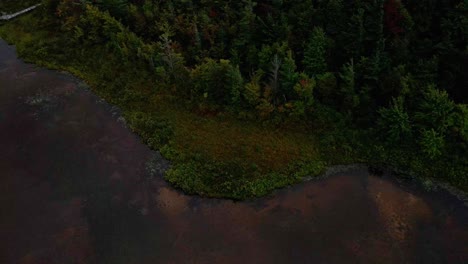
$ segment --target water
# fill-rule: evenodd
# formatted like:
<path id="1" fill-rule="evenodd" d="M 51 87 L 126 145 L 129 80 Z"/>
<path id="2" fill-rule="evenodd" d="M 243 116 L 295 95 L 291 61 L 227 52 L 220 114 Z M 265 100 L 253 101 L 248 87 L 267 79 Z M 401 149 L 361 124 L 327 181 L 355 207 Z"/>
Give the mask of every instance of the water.
<path id="1" fill-rule="evenodd" d="M 323 180 L 305 183 L 278 191 L 270 197 L 246 202 L 236 202 L 187 196 L 167 185 L 160 174 L 169 164 L 148 148 L 119 121 L 118 111 L 97 98 L 80 81 L 69 75 L 43 69 L 24 63 L 17 58 L 14 49 L 0 40 L 0 263 L 468 263 L 468 209 L 459 201 L 443 191 L 429 193 L 416 186 L 396 182 L 389 174 L 375 176 L 363 168 L 337 174 Z"/>

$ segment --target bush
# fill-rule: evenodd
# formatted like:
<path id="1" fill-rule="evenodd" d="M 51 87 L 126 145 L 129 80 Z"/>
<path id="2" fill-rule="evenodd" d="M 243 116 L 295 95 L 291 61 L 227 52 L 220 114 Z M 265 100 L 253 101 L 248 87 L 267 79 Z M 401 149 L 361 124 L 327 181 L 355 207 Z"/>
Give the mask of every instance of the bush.
<path id="1" fill-rule="evenodd" d="M 125 116 L 132 130 L 140 135 L 151 148 L 155 149 L 159 149 L 166 144 L 167 144 L 170 138 L 173 134 L 173 130 L 171 125 L 169 124 L 167 120 L 158 118 L 142 112 L 131 112 Z"/>
<path id="2" fill-rule="evenodd" d="M 253 107 L 257 106 L 260 102 L 262 95 L 262 88 L 260 82 L 264 74 L 263 70 L 258 70 L 252 77 L 250 82 L 248 82 L 245 86 L 242 94 L 244 99 L 249 105 Z"/>
<path id="3" fill-rule="evenodd" d="M 433 129 L 429 129 L 431 130 L 426 130 L 422 131 L 421 136 L 419 143 L 422 151 L 425 155 L 431 159 L 439 158 L 442 154 L 445 143 L 444 136 L 439 133 Z"/>
<path id="4" fill-rule="evenodd" d="M 84 50 L 92 46 L 99 45 L 103 45 L 107 51 L 113 54 L 124 63 L 129 61 L 136 62 L 140 59 L 145 63 L 149 64 L 154 56 L 155 50 L 153 45 L 146 44 L 138 37 L 127 29 L 118 21 L 107 12 L 102 12 L 96 7 L 78 0 L 65 0 L 60 2 L 57 6 L 56 12 L 61 22 L 63 34 L 68 36 L 68 45 L 73 45 L 76 50 Z M 51 2 L 49 8 L 51 8 L 55 5 Z"/>
<path id="5" fill-rule="evenodd" d="M 400 143 L 410 138 L 412 133 L 412 128 L 409 115 L 404 108 L 403 101 L 403 97 L 399 97 L 393 99 L 391 106 L 387 108 L 383 108 L 379 110 L 380 118 L 378 122 L 381 130 L 385 136 L 385 138 L 389 143 L 393 144 Z"/>
<path id="6" fill-rule="evenodd" d="M 423 99 L 418 106 L 418 110 L 415 114 L 415 120 L 420 129 L 433 129 L 439 133 L 445 134 L 448 128 L 453 125 L 454 121 L 454 114 L 455 104 L 448 96 L 447 92 L 436 89 L 432 84 L 428 89 L 423 95 Z"/>
<path id="7" fill-rule="evenodd" d="M 237 106 L 240 102 L 240 96 L 243 85 L 243 80 L 238 67 L 233 65 L 227 60 L 221 60 L 218 62 L 208 58 L 205 62 L 199 65 L 190 73 L 193 81 L 195 94 L 200 98 L 201 97 L 214 104 L 230 106 Z"/>
<path id="8" fill-rule="evenodd" d="M 244 199 L 255 195 L 249 187 L 250 182 L 245 176 L 253 172 L 247 170 L 235 162 L 221 162 L 205 160 L 202 158 L 191 157 L 190 161 L 186 161 L 182 163 L 176 163 L 170 170 L 166 172 L 165 179 L 184 191 L 191 194 L 196 193 L 203 196 L 220 197 L 226 197 L 236 199 Z"/>
<path id="9" fill-rule="evenodd" d="M 303 101 L 306 105 L 312 105 L 313 103 L 313 90 L 314 90 L 316 86 L 316 82 L 314 79 L 310 78 L 305 74 L 300 74 L 299 77 L 299 82 L 294 85 L 294 90 L 298 98 Z"/>

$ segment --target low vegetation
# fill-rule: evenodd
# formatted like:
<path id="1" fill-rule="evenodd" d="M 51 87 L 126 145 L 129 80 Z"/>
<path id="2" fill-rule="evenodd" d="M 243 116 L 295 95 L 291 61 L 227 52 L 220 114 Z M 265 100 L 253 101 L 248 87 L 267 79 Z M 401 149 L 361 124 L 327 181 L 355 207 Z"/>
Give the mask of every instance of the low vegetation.
<path id="1" fill-rule="evenodd" d="M 0 36 L 15 45 L 20 56 L 26 60 L 51 68 L 67 70 L 87 81 L 97 94 L 121 108 L 129 125 L 151 148 L 159 150 L 173 164 L 165 176 L 169 182 L 187 192 L 206 196 L 238 199 L 266 195 L 275 189 L 301 181 L 304 177 L 320 175 L 328 165 L 358 162 L 390 166 L 416 176 L 445 181 L 468 191 L 468 109 L 464 92 L 467 80 L 461 69 L 467 56 L 466 28 L 455 25 L 468 23 L 462 14 L 467 8 L 463 1 L 448 1 L 443 12 L 423 1 L 411 2 L 394 0 L 348 3 L 338 0 L 321 1 L 236 1 L 222 4 L 217 1 L 139 1 L 109 0 L 103 1 L 47 0 L 41 8 L 16 20 L 0 25 Z"/>

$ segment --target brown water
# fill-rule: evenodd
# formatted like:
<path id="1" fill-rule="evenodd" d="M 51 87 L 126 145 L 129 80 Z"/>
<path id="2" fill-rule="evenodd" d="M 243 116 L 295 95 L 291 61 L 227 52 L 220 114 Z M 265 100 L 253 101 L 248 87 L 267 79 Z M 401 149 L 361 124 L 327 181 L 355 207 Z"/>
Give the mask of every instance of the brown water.
<path id="1" fill-rule="evenodd" d="M 14 49 L 0 41 L 0 263 L 468 263 L 468 209 L 459 201 L 443 191 L 428 193 L 413 185 L 396 183 L 388 174 L 373 176 L 365 169 L 356 169 L 334 175 L 324 180 L 305 183 L 279 191 L 270 197 L 248 202 L 236 202 L 187 196 L 167 185 L 162 178 L 162 173 L 169 164 L 156 153 L 151 151 L 119 121 L 118 111 L 100 100 L 85 88 L 81 82 L 67 74 L 41 69 L 17 59 Z"/>

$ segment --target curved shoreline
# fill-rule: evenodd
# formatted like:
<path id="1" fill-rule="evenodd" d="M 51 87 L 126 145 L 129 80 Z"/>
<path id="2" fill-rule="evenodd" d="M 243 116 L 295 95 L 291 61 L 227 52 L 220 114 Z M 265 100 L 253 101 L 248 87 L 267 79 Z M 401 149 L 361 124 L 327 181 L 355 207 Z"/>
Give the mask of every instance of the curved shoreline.
<path id="1" fill-rule="evenodd" d="M 423 183 L 425 179 L 412 174 L 412 173 L 388 166 L 374 166 L 370 164 L 362 163 L 354 163 L 350 164 L 341 164 L 328 166 L 323 173 L 316 176 L 312 176 L 304 177 L 301 182 L 283 187 L 275 190 L 271 193 L 261 197 L 251 197 L 242 201 L 248 201 L 260 199 L 271 195 L 275 195 L 275 192 L 283 190 L 290 187 L 314 181 L 325 179 L 331 176 L 342 173 L 355 170 L 368 170 L 373 168 L 383 172 L 389 172 L 394 180 L 399 181 L 411 181 L 424 188 L 425 188 Z M 75 79 L 78 83 L 80 88 L 86 90 L 95 95 L 99 99 L 99 103 L 103 103 L 107 105 L 109 110 L 116 121 L 125 127 L 131 133 L 138 137 L 143 145 L 147 146 L 142 139 L 140 135 L 131 130 L 127 124 L 126 120 L 123 116 L 120 107 L 111 104 L 102 98 L 95 94 L 93 90 L 85 81 L 69 72 L 57 70 L 55 71 L 66 74 Z M 432 187 L 429 191 L 434 191 L 439 188 L 445 191 L 459 200 L 468 208 L 468 193 L 465 192 L 445 182 L 434 179 L 429 179 Z M 228 200 L 235 201 L 235 199 L 223 197 L 208 197 L 198 194 L 189 194 L 178 188 L 166 180 L 164 180 L 167 184 L 173 188 L 180 191 L 185 195 L 200 197 L 204 199 L 221 200 Z M 170 167 L 171 161 L 163 157 L 159 151 L 160 150 L 151 150 L 157 153 L 163 160 L 163 162 L 168 162 Z M 161 172 L 164 174 L 167 170 Z"/>
<path id="2" fill-rule="evenodd" d="M 463 202 L 466 207 L 468 207 L 468 193 L 465 192 L 445 182 L 442 182 L 435 179 L 426 179 L 416 176 L 409 172 L 403 171 L 399 169 L 384 165 L 374 167 L 380 170 L 390 172 L 397 181 L 406 178 L 397 175 L 408 176 L 411 180 L 415 181 L 424 188 L 424 180 L 429 180 L 432 187 L 439 188 L 444 190 L 454 196 L 459 200 Z M 66 70 L 60 70 L 59 67 L 57 69 L 40 66 L 49 70 L 55 71 L 59 73 L 68 75 L 78 83 L 79 89 L 84 89 L 96 96 L 99 103 L 104 103 L 108 106 L 110 111 L 115 119 L 133 134 L 140 138 L 141 143 L 148 147 L 141 138 L 142 137 L 130 129 L 129 128 L 122 114 L 122 110 L 118 106 L 110 104 L 103 98 L 98 96 L 91 87 L 87 84 L 85 80 Z M 373 167 L 373 165 L 362 163 L 352 163 L 354 164 L 340 165 L 332 165 L 326 168 L 325 172 L 316 176 L 312 176 L 304 177 L 301 181 L 296 184 L 289 185 L 279 188 L 264 196 L 268 196 L 273 194 L 277 191 L 306 182 L 323 179 L 333 175 L 357 169 L 368 169 Z M 235 200 L 231 198 L 221 197 L 217 198 L 209 197 L 197 194 L 188 194 L 182 190 L 181 191 L 186 195 L 196 196 L 210 199 Z M 263 198 L 261 197 L 249 197 L 243 200 L 253 200 Z M 172 188 L 179 189 L 169 182 L 165 180 Z M 168 160 L 163 157 L 165 162 L 171 162 Z M 159 150 L 154 150 L 159 153 Z"/>

